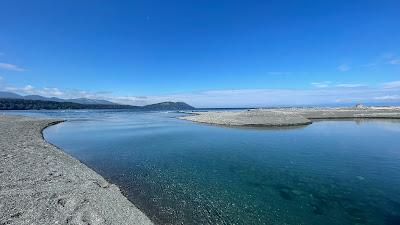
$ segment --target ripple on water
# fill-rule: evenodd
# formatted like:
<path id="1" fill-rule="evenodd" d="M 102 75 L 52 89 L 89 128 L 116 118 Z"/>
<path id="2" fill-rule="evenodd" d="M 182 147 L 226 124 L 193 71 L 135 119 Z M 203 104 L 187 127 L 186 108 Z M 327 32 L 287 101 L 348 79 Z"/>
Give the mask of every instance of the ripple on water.
<path id="1" fill-rule="evenodd" d="M 147 113 L 133 115 L 128 114 L 107 116 L 113 121 L 101 120 L 70 122 L 46 131 L 46 138 L 66 150 L 121 187 L 128 198 L 149 215 L 153 220 L 162 224 L 323 224 L 331 225 L 362 224 L 394 225 L 400 223 L 400 168 L 398 128 L 400 124 L 394 123 L 374 121 L 356 124 L 352 121 L 340 121 L 318 122 L 300 129 L 280 130 L 268 130 L 234 129 L 197 124 L 177 120 L 168 115 Z M 100 129 L 102 138 L 97 138 Z M 84 129 L 88 125 L 92 129 Z"/>

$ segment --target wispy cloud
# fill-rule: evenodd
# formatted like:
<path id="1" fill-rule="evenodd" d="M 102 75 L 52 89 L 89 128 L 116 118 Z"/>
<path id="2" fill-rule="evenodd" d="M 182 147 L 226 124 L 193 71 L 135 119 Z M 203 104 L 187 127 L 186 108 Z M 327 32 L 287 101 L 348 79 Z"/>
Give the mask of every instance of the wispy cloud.
<path id="1" fill-rule="evenodd" d="M 311 85 L 318 88 L 325 88 L 329 87 L 332 82 L 330 81 L 324 81 L 320 82 L 312 82 Z"/>
<path id="2" fill-rule="evenodd" d="M 400 57 L 397 55 L 392 53 L 388 53 L 390 54 L 387 54 L 383 56 L 382 55 L 382 60 L 380 60 L 387 64 L 396 65 L 400 65 Z"/>
<path id="3" fill-rule="evenodd" d="M 25 69 L 13 64 L 4 63 L 0 63 L 0 68 L 3 69 L 13 71 L 22 72 L 27 70 Z"/>
<path id="4" fill-rule="evenodd" d="M 383 88 L 389 88 L 387 89 L 394 88 L 400 88 L 400 80 L 398 81 L 394 81 L 382 83 Z"/>
<path id="5" fill-rule="evenodd" d="M 0 76 L 0 81 L 4 79 L 2 78 L 4 77 Z"/>
<path id="6" fill-rule="evenodd" d="M 197 107 L 254 107 L 277 106 L 316 105 L 325 105 L 346 104 L 376 102 L 397 102 L 400 91 L 400 82 L 397 81 L 389 82 L 372 87 L 354 83 L 342 83 L 336 84 L 328 80 L 323 82 L 315 82 L 317 86 L 327 85 L 323 88 L 287 89 L 237 89 L 215 90 L 159 95 L 140 96 L 126 95 L 122 96 L 116 95 L 110 92 L 93 92 L 82 90 L 64 90 L 54 87 L 37 88 L 31 85 L 27 85 L 19 88 L 10 86 L 2 88 L 0 82 L 0 90 L 12 91 L 21 94 L 36 94 L 48 97 L 71 98 L 81 98 L 102 99 L 122 104 L 139 105 L 143 105 L 167 101 L 183 101 L 188 103 Z"/>
<path id="7" fill-rule="evenodd" d="M 396 65 L 400 65 L 400 59 L 393 59 L 388 62 L 391 64 Z"/>
<path id="8" fill-rule="evenodd" d="M 352 68 L 346 64 L 342 64 L 338 66 L 338 70 L 342 72 L 345 72 L 350 70 Z"/>
<path id="9" fill-rule="evenodd" d="M 23 87 L 19 87 L 7 86 L 3 88 L 1 88 L 5 91 L 15 92 L 20 94 L 27 95 L 40 95 L 48 97 L 68 97 L 65 93 L 61 91 L 57 88 L 51 87 L 39 88 L 35 88 L 35 87 L 31 85 L 27 85 Z M 73 96 L 76 96 L 76 93 L 74 93 Z"/>
<path id="10" fill-rule="evenodd" d="M 365 67 L 373 69 L 376 69 L 378 66 L 386 64 L 400 64 L 400 60 L 398 56 L 395 55 L 397 54 L 391 53 L 385 53 L 383 54 L 382 54 L 375 59 L 376 60 L 372 62 L 364 65 L 361 65 L 361 67 Z"/>
<path id="11" fill-rule="evenodd" d="M 382 96 L 374 97 L 375 100 L 400 100 L 400 95 L 385 95 L 387 96 Z"/>
<path id="12" fill-rule="evenodd" d="M 58 97 L 60 97 L 64 95 L 64 92 L 61 91 L 57 88 L 44 88 L 44 90 L 47 94 L 48 95 Z"/>
<path id="13" fill-rule="evenodd" d="M 400 64 L 400 59 L 396 54 L 392 53 L 385 53 L 387 54 L 383 54 L 380 58 L 380 61 L 386 63 L 387 65 L 387 63 L 395 65 Z"/>
<path id="14" fill-rule="evenodd" d="M 320 88 L 335 88 L 333 87 L 340 88 L 354 88 L 367 87 L 367 85 L 359 83 L 338 83 L 330 81 L 323 81 L 319 82 L 314 82 L 310 83 L 313 87 Z"/>
<path id="15" fill-rule="evenodd" d="M 339 84 L 335 85 L 336 87 L 349 88 L 365 87 L 368 85 L 357 83 L 341 83 L 343 84 Z"/>
<path id="16" fill-rule="evenodd" d="M 33 86 L 29 85 L 26 86 L 22 89 L 27 93 L 33 93 L 35 89 L 34 88 Z"/>

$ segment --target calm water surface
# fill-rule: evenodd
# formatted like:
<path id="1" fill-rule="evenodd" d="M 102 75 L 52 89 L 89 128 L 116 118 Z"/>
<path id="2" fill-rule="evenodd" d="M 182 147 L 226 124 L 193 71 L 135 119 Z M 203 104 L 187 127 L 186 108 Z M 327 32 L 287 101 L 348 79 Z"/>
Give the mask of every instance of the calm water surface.
<path id="1" fill-rule="evenodd" d="M 392 120 L 324 121 L 316 122 L 309 126 L 292 129 L 248 129 L 228 128 L 197 124 L 175 119 L 176 113 L 143 113 L 123 111 L 76 111 L 72 112 L 45 112 L 47 116 L 70 118 L 70 121 L 45 129 L 46 139 L 82 161 L 112 182 L 120 186 L 127 197 L 157 223 L 162 224 L 333 224 L 341 225 L 354 224 L 380 224 L 391 225 L 400 224 L 400 121 Z M 35 115 L 43 113 L 32 112 Z"/>

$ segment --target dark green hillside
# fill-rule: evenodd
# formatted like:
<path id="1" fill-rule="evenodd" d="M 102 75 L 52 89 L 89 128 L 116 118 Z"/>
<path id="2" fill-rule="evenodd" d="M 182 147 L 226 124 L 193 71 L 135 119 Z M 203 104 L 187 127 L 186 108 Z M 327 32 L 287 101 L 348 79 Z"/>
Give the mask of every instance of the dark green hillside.
<path id="1" fill-rule="evenodd" d="M 6 98 L 0 98 L 0 110 L 38 110 L 43 109 L 47 110 L 68 109 L 124 109 L 157 111 L 170 110 L 190 110 L 195 108 L 185 103 L 181 102 L 164 102 L 150 105 L 142 106 L 121 105 L 117 104 L 83 104 L 72 102 L 45 101 L 41 100 L 16 99 Z"/>
<path id="2" fill-rule="evenodd" d="M 183 102 L 162 102 L 160 103 L 143 106 L 142 108 L 146 110 L 190 110 L 195 109 L 194 107 L 187 104 Z"/>
<path id="3" fill-rule="evenodd" d="M 136 109 L 140 108 L 136 106 L 122 105 L 117 105 L 95 104 L 82 104 L 70 102 L 61 102 L 49 101 L 35 100 L 15 99 L 11 99 L 5 98 L 0 100 L 0 110 L 35 110 L 44 109 L 48 110 L 61 109 Z"/>

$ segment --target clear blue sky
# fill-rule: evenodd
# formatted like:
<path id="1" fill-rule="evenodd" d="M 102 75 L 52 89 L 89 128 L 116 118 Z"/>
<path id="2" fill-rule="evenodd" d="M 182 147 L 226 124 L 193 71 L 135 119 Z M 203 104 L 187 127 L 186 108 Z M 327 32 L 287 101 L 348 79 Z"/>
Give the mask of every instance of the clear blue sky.
<path id="1" fill-rule="evenodd" d="M 370 1 L 366 0 L 344 1 L 307 0 L 279 1 L 236 1 L 210 0 L 154 1 L 150 0 L 136 1 L 67 1 L 42 0 L 34 1 L 0 0 L 0 89 L 13 90 L 20 93 L 37 93 L 45 95 L 74 95 L 73 91 L 112 98 L 120 96 L 167 96 L 229 90 L 312 90 L 324 88 L 359 88 L 363 86 L 376 89 L 383 85 L 393 85 L 400 80 L 400 1 Z M 390 90 L 372 98 L 399 95 L 398 90 Z M 201 102 L 200 106 L 207 106 L 207 102 Z"/>

